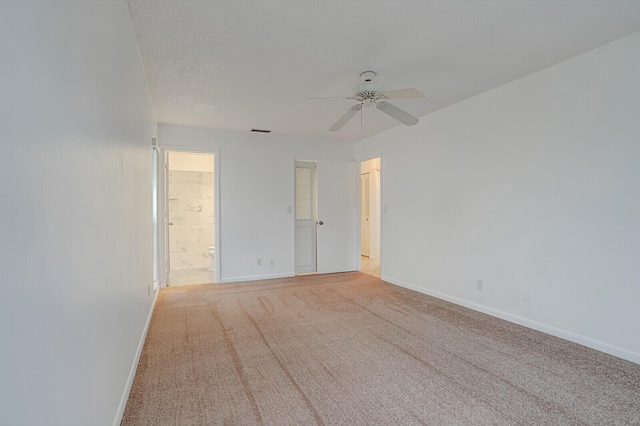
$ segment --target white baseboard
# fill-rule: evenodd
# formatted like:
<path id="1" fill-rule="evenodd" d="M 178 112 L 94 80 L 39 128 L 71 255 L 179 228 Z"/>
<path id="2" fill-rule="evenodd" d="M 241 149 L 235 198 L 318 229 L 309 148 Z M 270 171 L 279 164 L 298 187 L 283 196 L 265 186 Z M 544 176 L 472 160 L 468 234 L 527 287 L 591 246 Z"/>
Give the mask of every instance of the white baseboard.
<path id="1" fill-rule="evenodd" d="M 130 371 L 129 375 L 113 424 L 115 426 L 120 425 L 129 395 L 137 369 L 143 348 L 156 303 L 158 297 L 159 291 L 155 291 L 154 297 L 148 316 L 145 326 L 142 333 L 134 359 Z"/>
<path id="2" fill-rule="evenodd" d="M 264 280 L 269 279 L 284 278 L 293 277 L 296 275 L 293 273 L 281 273 L 279 274 L 271 274 L 259 275 L 245 276 L 226 278 L 220 281 L 223 283 L 229 283 L 247 281 Z"/>
<path id="3" fill-rule="evenodd" d="M 452 296 L 436 291 L 431 290 L 398 280 L 384 275 L 381 280 L 440 299 L 480 312 L 529 328 L 539 331 L 592 348 L 635 363 L 640 365 L 640 353 L 635 352 L 613 345 L 543 323 L 492 308 Z"/>

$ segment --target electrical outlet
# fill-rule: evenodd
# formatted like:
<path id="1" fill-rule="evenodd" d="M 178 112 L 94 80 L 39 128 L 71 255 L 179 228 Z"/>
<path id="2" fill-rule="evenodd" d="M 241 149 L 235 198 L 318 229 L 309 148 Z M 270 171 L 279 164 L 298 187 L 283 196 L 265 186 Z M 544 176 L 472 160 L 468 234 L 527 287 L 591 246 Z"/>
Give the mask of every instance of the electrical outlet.
<path id="1" fill-rule="evenodd" d="M 269 264 L 269 266 L 273 267 L 274 265 L 275 267 L 275 261 L 274 259 L 270 259 Z"/>
<path id="2" fill-rule="evenodd" d="M 527 290 L 524 290 L 523 293 L 523 302 L 529 304 L 531 304 L 531 292 Z"/>
<path id="3" fill-rule="evenodd" d="M 257 258 L 257 266 L 261 266 L 262 264 L 262 260 L 261 258 Z"/>
<path id="4" fill-rule="evenodd" d="M 150 295 L 151 291 L 151 287 L 149 283 L 148 285 L 148 295 Z"/>
<path id="5" fill-rule="evenodd" d="M 484 284 L 482 280 L 480 279 L 478 279 L 477 282 L 477 290 L 478 290 L 482 291 L 484 288 Z"/>

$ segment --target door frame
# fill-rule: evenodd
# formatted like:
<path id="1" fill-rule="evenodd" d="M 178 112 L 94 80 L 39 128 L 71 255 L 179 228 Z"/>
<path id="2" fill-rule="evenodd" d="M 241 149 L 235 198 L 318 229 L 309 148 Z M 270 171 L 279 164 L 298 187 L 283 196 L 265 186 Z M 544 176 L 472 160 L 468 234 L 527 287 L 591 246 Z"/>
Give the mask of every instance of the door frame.
<path id="1" fill-rule="evenodd" d="M 370 258 L 371 252 L 371 196 L 370 198 L 371 190 L 371 182 L 372 174 L 369 170 L 363 174 L 361 170 L 360 180 L 361 184 L 360 193 L 360 218 L 361 240 L 361 256 L 369 256 Z M 367 197 L 366 191 L 362 187 L 363 183 L 368 183 L 368 187 L 369 193 L 368 197 L 369 207 L 369 216 L 366 217 L 367 224 L 366 227 L 363 227 L 363 208 L 367 209 L 366 208 L 366 203 L 363 203 L 365 197 Z M 368 226 L 367 235 L 368 233 L 367 239 L 368 245 L 367 250 L 367 254 L 364 254 L 364 249 L 366 249 L 362 245 L 364 241 L 363 236 L 363 232 Z"/>
<path id="2" fill-rule="evenodd" d="M 153 229 L 152 233 L 153 255 L 153 289 L 155 293 L 161 286 L 160 251 L 160 232 L 161 206 L 160 202 L 161 198 L 160 172 L 161 166 L 160 162 L 162 157 L 155 132 L 152 132 L 152 178 L 152 225 Z"/>
<path id="3" fill-rule="evenodd" d="M 158 203 L 163 207 L 159 213 L 158 222 L 164 224 L 161 228 L 164 235 L 159 240 L 163 246 L 158 252 L 163 256 L 159 265 L 164 265 L 164 271 L 160 271 L 160 276 L 164 278 L 162 285 L 163 288 L 167 286 L 169 270 L 169 240 L 169 226 L 168 211 L 169 207 L 168 186 L 168 176 L 167 161 L 169 152 L 175 152 L 199 154 L 208 154 L 214 156 L 214 236 L 215 258 L 215 266 L 214 279 L 215 283 L 221 283 L 221 263 L 222 253 L 221 224 L 220 181 L 220 154 L 218 149 L 214 150 L 204 150 L 200 148 L 192 148 L 183 146 L 169 145 L 162 145 L 159 152 L 162 164 L 157 170 L 163 175 L 158 178 L 159 187 L 158 192 L 162 198 Z"/>
<path id="4" fill-rule="evenodd" d="M 379 170 L 377 174 L 378 203 L 377 210 L 379 224 L 378 228 L 380 271 L 381 278 L 383 277 L 384 267 L 383 268 L 384 246 L 384 215 L 386 206 L 384 206 L 383 179 L 383 156 L 381 154 L 370 157 L 358 161 L 357 174 L 357 194 L 358 199 L 357 208 L 357 215 L 359 223 L 361 218 L 362 194 L 361 182 L 362 168 L 362 163 L 379 158 Z M 361 262 L 362 250 L 361 241 L 362 243 L 362 233 L 360 227 L 357 227 L 357 247 L 358 271 L 362 270 Z M 370 175 L 370 188 L 373 183 L 371 179 L 375 176 Z"/>

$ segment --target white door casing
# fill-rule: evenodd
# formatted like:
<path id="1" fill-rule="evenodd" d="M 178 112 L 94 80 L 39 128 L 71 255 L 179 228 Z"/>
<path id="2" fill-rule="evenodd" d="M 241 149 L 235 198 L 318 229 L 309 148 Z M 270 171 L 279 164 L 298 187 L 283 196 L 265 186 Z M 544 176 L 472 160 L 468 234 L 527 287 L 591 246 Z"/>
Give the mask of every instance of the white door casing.
<path id="1" fill-rule="evenodd" d="M 381 259 L 381 197 L 380 174 L 380 168 L 376 167 L 371 170 L 370 187 L 370 213 L 369 217 L 370 227 L 370 252 L 369 257 L 373 259 Z M 378 165 L 381 159 L 377 159 Z"/>
<path id="2" fill-rule="evenodd" d="M 158 222 L 159 212 L 159 196 L 158 192 L 159 184 L 158 180 L 159 172 L 159 152 L 157 144 L 157 139 L 153 135 L 152 140 L 152 217 L 153 233 L 152 237 L 153 249 L 153 287 L 154 291 L 158 290 L 160 283 L 159 254 L 159 226 Z"/>
<path id="3" fill-rule="evenodd" d="M 360 215 L 361 227 L 361 255 L 366 256 L 370 256 L 370 237 L 371 233 L 370 210 L 371 205 L 370 201 L 370 173 L 363 173 L 361 176 L 361 195 L 360 199 L 361 203 Z"/>

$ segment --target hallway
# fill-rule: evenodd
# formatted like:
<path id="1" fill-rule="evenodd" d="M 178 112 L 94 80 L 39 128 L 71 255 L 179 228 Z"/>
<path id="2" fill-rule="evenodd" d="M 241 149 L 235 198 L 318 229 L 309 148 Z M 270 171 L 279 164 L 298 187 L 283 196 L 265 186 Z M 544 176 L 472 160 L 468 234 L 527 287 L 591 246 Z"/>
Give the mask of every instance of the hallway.
<path id="1" fill-rule="evenodd" d="M 375 277 L 380 278 L 380 259 L 372 259 L 367 256 L 361 256 L 361 272 Z"/>

